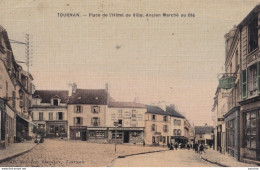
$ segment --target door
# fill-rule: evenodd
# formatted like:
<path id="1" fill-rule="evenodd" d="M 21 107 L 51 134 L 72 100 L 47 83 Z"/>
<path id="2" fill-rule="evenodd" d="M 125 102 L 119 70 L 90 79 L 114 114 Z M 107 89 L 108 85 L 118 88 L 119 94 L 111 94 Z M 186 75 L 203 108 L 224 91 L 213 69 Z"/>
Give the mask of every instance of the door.
<path id="1" fill-rule="evenodd" d="M 86 131 L 82 131 L 82 141 L 86 141 L 87 138 Z"/>
<path id="2" fill-rule="evenodd" d="M 129 131 L 125 131 L 124 134 L 124 143 L 129 143 Z"/>

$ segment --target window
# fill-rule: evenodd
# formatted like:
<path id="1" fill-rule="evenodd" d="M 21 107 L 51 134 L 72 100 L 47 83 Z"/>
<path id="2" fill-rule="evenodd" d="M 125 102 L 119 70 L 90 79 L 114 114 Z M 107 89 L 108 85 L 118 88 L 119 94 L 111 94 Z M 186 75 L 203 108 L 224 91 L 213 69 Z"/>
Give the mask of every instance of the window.
<path id="1" fill-rule="evenodd" d="M 250 84 L 248 86 L 250 93 L 249 92 L 250 96 L 251 96 L 256 94 L 257 90 L 257 65 L 255 64 L 251 66 L 248 70 L 248 76 L 249 80 L 248 80 Z"/>
<path id="2" fill-rule="evenodd" d="M 241 80 L 242 88 L 242 94 L 241 92 L 242 96 L 242 99 L 246 99 L 247 97 L 247 70 L 243 70 L 241 76 L 242 82 Z"/>
<path id="3" fill-rule="evenodd" d="M 34 112 L 31 112 L 31 115 L 33 121 L 34 119 Z"/>
<path id="4" fill-rule="evenodd" d="M 53 104 L 54 106 L 58 106 L 58 99 L 53 99 Z"/>
<path id="5" fill-rule="evenodd" d="M 203 138 L 203 135 L 202 134 L 198 135 L 201 137 L 199 138 Z"/>
<path id="6" fill-rule="evenodd" d="M 118 126 L 122 126 L 122 119 L 119 119 L 118 122 Z"/>
<path id="7" fill-rule="evenodd" d="M 175 129 L 173 130 L 174 132 L 175 137 L 176 136 L 180 136 L 181 134 L 181 130 L 179 129 Z"/>
<path id="8" fill-rule="evenodd" d="M 100 107 L 98 106 L 91 106 L 91 112 L 94 113 L 99 113 L 100 111 Z"/>
<path id="9" fill-rule="evenodd" d="M 123 139 L 123 132 L 121 131 L 112 131 L 112 139 Z"/>
<path id="10" fill-rule="evenodd" d="M 53 112 L 49 112 L 49 120 L 53 120 Z"/>
<path id="11" fill-rule="evenodd" d="M 63 112 L 58 112 L 58 120 L 63 120 Z"/>
<path id="12" fill-rule="evenodd" d="M 236 70 L 234 71 L 237 71 L 238 65 L 238 50 L 236 50 L 235 57 L 235 65 L 236 69 L 235 67 Z"/>
<path id="13" fill-rule="evenodd" d="M 39 120 L 43 120 L 43 112 L 39 112 Z"/>
<path id="14" fill-rule="evenodd" d="M 168 132 L 168 127 L 169 126 L 165 125 L 164 124 L 163 129 L 164 132 Z"/>
<path id="15" fill-rule="evenodd" d="M 82 113 L 83 109 L 82 110 L 82 106 L 78 105 L 76 106 L 75 107 L 75 113 Z"/>
<path id="16" fill-rule="evenodd" d="M 75 117 L 74 119 L 75 125 L 82 125 L 83 123 L 83 118 L 81 117 Z"/>
<path id="17" fill-rule="evenodd" d="M 253 51 L 254 49 L 258 48 L 258 20 L 257 15 L 251 22 L 248 26 L 248 32 L 249 36 L 248 34 L 249 40 L 249 53 Z"/>
<path id="18" fill-rule="evenodd" d="M 152 120 L 156 120 L 156 115 L 152 115 Z"/>
<path id="19" fill-rule="evenodd" d="M 122 109 L 119 109 L 118 112 L 118 118 L 122 118 Z"/>
<path id="20" fill-rule="evenodd" d="M 181 120 L 175 119 L 174 120 L 174 125 L 177 126 L 181 126 Z"/>
<path id="21" fill-rule="evenodd" d="M 168 121 L 168 117 L 166 116 L 164 116 L 163 119 L 164 121 Z"/>
<path id="22" fill-rule="evenodd" d="M 132 117 L 135 118 L 136 116 L 136 110 L 132 110 Z"/>
<path id="23" fill-rule="evenodd" d="M 257 127 L 257 111 L 253 111 L 245 114 L 244 131 L 244 136 L 245 134 L 244 141 L 244 146 L 248 148 L 255 149 L 256 149 L 256 144 L 257 135 L 256 137 Z"/>
<path id="24" fill-rule="evenodd" d="M 65 133 L 65 128 L 62 124 L 60 127 L 60 133 Z"/>
<path id="25" fill-rule="evenodd" d="M 93 117 L 92 120 L 91 124 L 94 126 L 99 126 L 100 124 L 100 119 L 97 117 Z"/>
<path id="26" fill-rule="evenodd" d="M 152 124 L 151 129 L 153 131 L 155 131 L 155 124 Z"/>

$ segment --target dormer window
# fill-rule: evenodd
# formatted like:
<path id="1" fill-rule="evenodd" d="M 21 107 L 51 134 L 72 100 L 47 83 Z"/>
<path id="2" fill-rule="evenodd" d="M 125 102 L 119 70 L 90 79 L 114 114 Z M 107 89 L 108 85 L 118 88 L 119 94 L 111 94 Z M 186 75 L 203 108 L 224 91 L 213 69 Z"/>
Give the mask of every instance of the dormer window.
<path id="1" fill-rule="evenodd" d="M 54 106 L 58 106 L 58 99 L 53 99 L 53 104 Z"/>

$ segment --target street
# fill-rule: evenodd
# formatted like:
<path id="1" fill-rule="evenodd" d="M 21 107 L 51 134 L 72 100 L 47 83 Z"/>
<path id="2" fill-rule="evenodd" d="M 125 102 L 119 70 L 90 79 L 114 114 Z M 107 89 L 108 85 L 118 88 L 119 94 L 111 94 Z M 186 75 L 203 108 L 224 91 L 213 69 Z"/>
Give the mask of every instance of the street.
<path id="1" fill-rule="evenodd" d="M 217 165 L 209 163 L 205 161 L 204 161 L 199 157 L 200 155 L 193 152 L 195 151 L 191 150 L 185 150 L 177 149 L 179 150 L 168 151 L 155 153 L 140 155 L 127 157 L 122 159 L 116 159 L 111 166 L 116 167 L 218 167 Z"/>

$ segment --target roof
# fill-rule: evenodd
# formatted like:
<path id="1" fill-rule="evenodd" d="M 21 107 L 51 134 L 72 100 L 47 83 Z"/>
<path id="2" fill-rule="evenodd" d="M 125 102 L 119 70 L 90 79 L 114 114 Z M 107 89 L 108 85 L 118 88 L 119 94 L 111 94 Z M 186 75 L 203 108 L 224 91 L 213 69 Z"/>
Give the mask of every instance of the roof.
<path id="1" fill-rule="evenodd" d="M 36 90 L 32 96 L 34 98 L 40 98 L 42 99 L 41 103 L 50 103 L 52 98 L 59 98 L 61 99 L 61 103 L 66 103 L 68 99 L 68 91 L 62 90 Z"/>
<path id="2" fill-rule="evenodd" d="M 170 116 L 171 114 L 165 111 L 159 107 L 158 106 L 146 105 L 147 111 L 147 113 L 155 114 L 168 115 Z"/>
<path id="3" fill-rule="evenodd" d="M 195 134 L 202 134 L 213 133 L 214 131 L 214 127 L 212 126 L 195 126 Z"/>
<path id="4" fill-rule="evenodd" d="M 72 94 L 69 98 L 68 104 L 89 104 L 106 105 L 107 103 L 107 97 L 108 95 L 106 90 L 104 89 L 76 89 L 76 92 Z"/>
<path id="5" fill-rule="evenodd" d="M 166 106 L 166 111 L 170 113 L 173 117 L 186 118 L 184 116 L 169 106 Z"/>
<path id="6" fill-rule="evenodd" d="M 143 104 L 134 102 L 123 102 L 117 101 L 119 102 L 109 102 L 108 107 L 123 108 L 145 108 L 147 107 Z"/>

